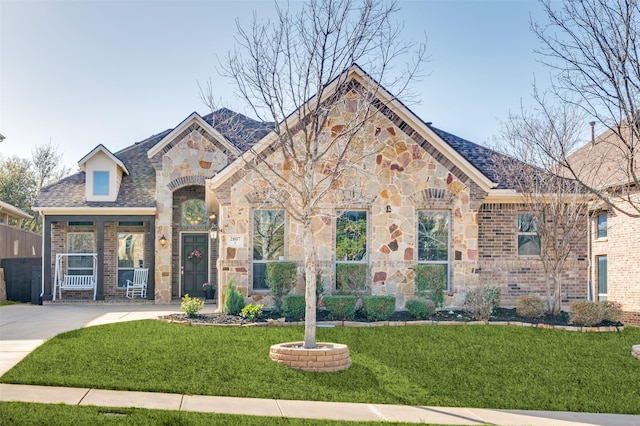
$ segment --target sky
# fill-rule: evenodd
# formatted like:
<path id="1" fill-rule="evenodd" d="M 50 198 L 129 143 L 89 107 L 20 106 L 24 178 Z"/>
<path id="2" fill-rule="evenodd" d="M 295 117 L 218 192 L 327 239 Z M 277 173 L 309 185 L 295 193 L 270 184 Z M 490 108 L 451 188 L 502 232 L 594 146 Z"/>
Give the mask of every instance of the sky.
<path id="1" fill-rule="evenodd" d="M 273 16 L 274 1 L 182 0 L 60 1 L 0 0 L 0 133 L 6 138 L 0 145 L 0 155 L 29 158 L 34 147 L 51 142 L 63 154 L 64 164 L 76 170 L 78 161 L 100 143 L 113 152 L 177 125 L 194 111 L 204 115 L 210 112 L 200 99 L 198 84 L 205 85 L 209 78 L 224 106 L 246 114 L 248 108 L 234 95 L 232 82 L 220 77 L 216 69 L 219 59 L 235 47 L 236 20 L 247 29 L 255 12 L 260 19 Z M 537 1 L 519 0 L 490 1 L 486 0 L 401 0 L 395 19 L 404 25 L 403 39 L 418 40 L 426 34 L 430 60 L 425 67 L 426 77 L 410 86 L 421 102 L 409 106 L 419 117 L 439 128 L 479 144 L 488 145 L 500 133 L 500 122 L 529 102 L 534 78 L 543 89 L 549 78 L 549 71 L 538 62 L 534 50 L 541 46 L 529 29 L 530 18 L 541 22 L 545 18 Z"/>

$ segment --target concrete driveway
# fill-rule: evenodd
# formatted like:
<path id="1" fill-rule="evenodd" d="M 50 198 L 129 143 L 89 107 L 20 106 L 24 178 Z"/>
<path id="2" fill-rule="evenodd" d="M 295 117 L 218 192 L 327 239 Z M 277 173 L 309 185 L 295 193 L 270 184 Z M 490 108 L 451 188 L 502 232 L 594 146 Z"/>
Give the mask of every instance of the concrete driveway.
<path id="1" fill-rule="evenodd" d="M 83 303 L 81 304 L 48 304 L 42 305 L 20 304 L 0 307 L 0 376 L 6 372 L 46 340 L 64 332 L 84 327 L 103 324 L 153 318 L 171 313 L 180 313 L 180 304 L 160 305 L 126 303 L 122 304 L 108 303 Z M 211 312 L 215 311 L 215 305 L 207 305 L 202 312 Z"/>

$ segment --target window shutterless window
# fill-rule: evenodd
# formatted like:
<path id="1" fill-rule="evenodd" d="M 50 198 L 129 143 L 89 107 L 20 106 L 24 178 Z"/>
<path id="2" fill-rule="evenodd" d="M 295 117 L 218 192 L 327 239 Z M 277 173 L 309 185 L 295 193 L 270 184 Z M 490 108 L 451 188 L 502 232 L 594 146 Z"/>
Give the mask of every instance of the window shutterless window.
<path id="1" fill-rule="evenodd" d="M 597 273 L 598 293 L 599 297 L 606 301 L 607 291 L 607 256 L 596 256 L 597 269 Z"/>
<path id="2" fill-rule="evenodd" d="M 252 282 L 254 290 L 269 290 L 266 281 L 266 266 L 268 262 L 284 260 L 285 222 L 284 210 L 255 210 L 253 213 L 253 233 Z"/>
<path id="3" fill-rule="evenodd" d="M 94 253 L 94 234 L 86 232 L 80 232 L 76 233 L 67 233 L 67 253 Z M 91 275 L 93 272 L 93 256 L 68 256 L 67 271 L 67 275 Z"/>
<path id="4" fill-rule="evenodd" d="M 603 214 L 599 214 L 597 217 L 597 237 L 598 239 L 607 237 L 607 214 L 605 213 Z"/>
<path id="5" fill-rule="evenodd" d="M 192 200 L 188 200 L 182 203 L 181 208 L 181 222 L 182 226 L 206 226 L 208 223 L 208 218 L 206 212 L 205 200 L 195 199 Z"/>
<path id="6" fill-rule="evenodd" d="M 93 195 L 109 195 L 109 171 L 93 171 Z"/>
<path id="7" fill-rule="evenodd" d="M 367 258 L 367 211 L 345 211 L 339 213 L 336 219 L 336 238 L 335 242 L 336 266 L 336 289 L 352 292 L 365 291 L 368 271 Z"/>
<path id="8" fill-rule="evenodd" d="M 518 232 L 517 236 L 518 256 L 539 256 L 541 252 L 541 243 L 535 216 L 529 213 L 518 213 Z"/>
<path id="9" fill-rule="evenodd" d="M 418 238 L 418 263 L 428 265 L 426 273 L 431 277 L 446 283 L 445 290 L 450 290 L 450 213 L 445 211 L 418 211 L 418 218 L 417 222 L 418 230 L 417 234 Z"/>
<path id="10" fill-rule="evenodd" d="M 117 256 L 118 260 L 117 287 L 126 287 L 127 280 L 133 280 L 134 269 L 144 266 L 144 233 L 118 233 L 118 237 Z"/>

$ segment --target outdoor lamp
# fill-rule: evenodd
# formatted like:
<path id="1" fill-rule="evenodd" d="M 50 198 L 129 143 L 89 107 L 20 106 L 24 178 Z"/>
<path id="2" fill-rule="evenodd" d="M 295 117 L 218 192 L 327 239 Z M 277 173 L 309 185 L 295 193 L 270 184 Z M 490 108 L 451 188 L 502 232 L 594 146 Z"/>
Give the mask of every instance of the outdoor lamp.
<path id="1" fill-rule="evenodd" d="M 166 245 L 167 241 L 166 236 L 165 238 L 164 234 L 160 237 L 159 241 L 162 247 L 164 247 Z"/>
<path id="2" fill-rule="evenodd" d="M 219 229 L 215 223 L 213 225 L 212 223 L 210 230 L 209 229 L 210 237 L 211 239 L 215 240 L 218 238 L 219 230 Z"/>

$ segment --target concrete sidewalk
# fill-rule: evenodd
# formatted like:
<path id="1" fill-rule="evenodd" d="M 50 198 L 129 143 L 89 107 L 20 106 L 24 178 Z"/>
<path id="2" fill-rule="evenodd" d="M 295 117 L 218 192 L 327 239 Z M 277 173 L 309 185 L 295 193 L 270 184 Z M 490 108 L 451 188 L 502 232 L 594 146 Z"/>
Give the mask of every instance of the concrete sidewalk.
<path id="1" fill-rule="evenodd" d="M 120 391 L 80 388 L 54 387 L 0 384 L 0 401 L 18 401 L 55 404 L 88 405 L 107 407 L 131 407 L 149 409 L 156 409 L 259 416 L 356 421 L 378 421 L 465 425 L 545 425 L 570 426 L 585 425 L 634 426 L 640 425 L 640 416 L 559 412 L 524 411 L 391 405 L 262 399 Z"/>
<path id="2" fill-rule="evenodd" d="M 120 391 L 80 388 L 55 387 L 0 384 L 0 401 L 17 401 L 112 407 L 131 407 L 248 415 L 363 421 L 400 421 L 405 422 L 468 425 L 486 424 L 501 425 L 581 425 L 640 426 L 640 416 L 580 413 L 480 409 L 323 402 L 240 398 Z M 94 325 L 153 318 L 163 315 L 180 312 L 180 305 L 168 305 L 97 303 L 99 304 L 13 305 L 0 308 L 0 375 L 5 373 L 45 340 L 63 332 Z M 216 305 L 207 305 L 202 312 L 214 312 Z"/>

